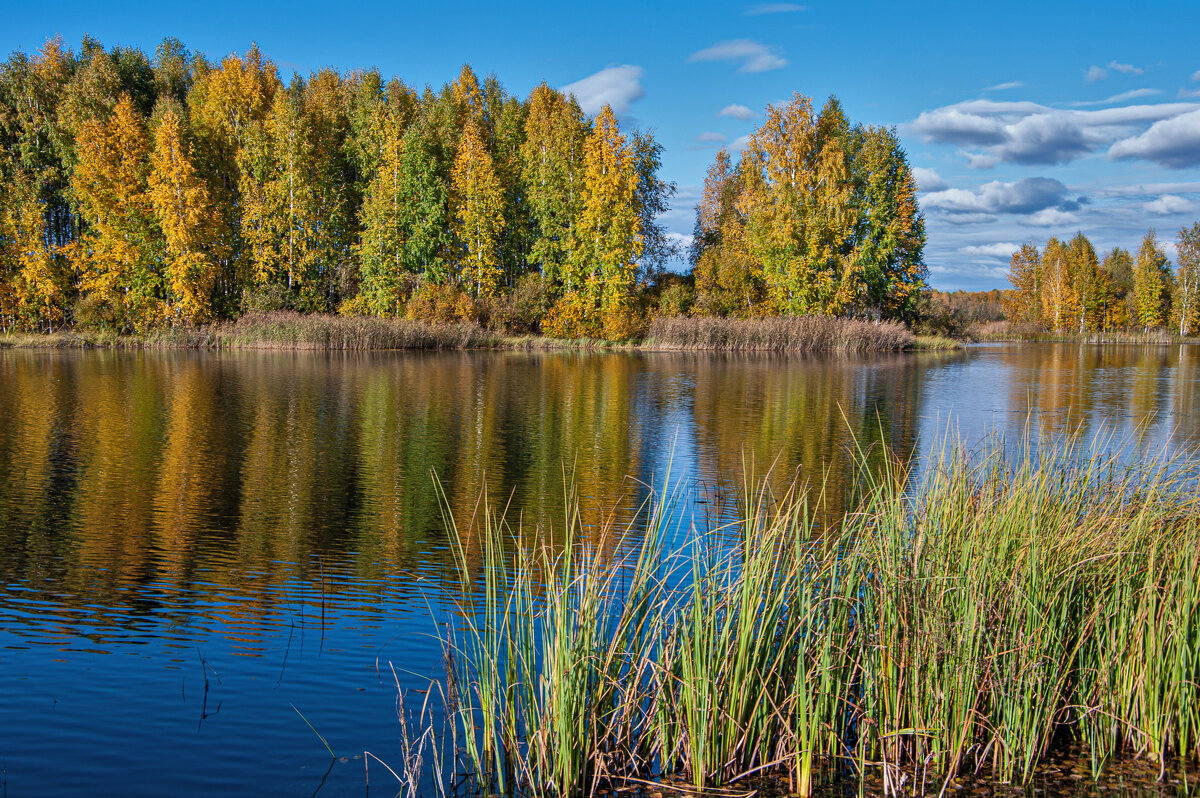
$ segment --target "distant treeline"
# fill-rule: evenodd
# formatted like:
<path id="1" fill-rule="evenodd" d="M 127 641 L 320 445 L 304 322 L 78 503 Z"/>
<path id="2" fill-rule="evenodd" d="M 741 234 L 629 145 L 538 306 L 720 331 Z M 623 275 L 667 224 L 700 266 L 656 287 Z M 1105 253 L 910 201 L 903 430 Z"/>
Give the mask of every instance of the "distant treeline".
<path id="1" fill-rule="evenodd" d="M 735 171 L 721 156 L 697 222 L 697 285 L 662 270 L 676 250 L 658 220 L 676 189 L 658 176 L 663 148 L 648 131 L 623 131 L 608 106 L 589 119 L 574 99 L 541 83 L 524 99 L 513 97 L 491 76 L 481 80 L 468 65 L 441 90 L 418 90 L 374 70 L 343 73 L 327 69 L 287 82 L 256 48 L 215 62 L 169 38 L 150 56 L 135 48 L 111 48 L 85 37 L 77 54 L 55 39 L 34 56 L 14 52 L 0 68 L 0 328 L 52 330 L 64 324 L 127 331 L 237 317 L 248 312 L 279 310 L 406 317 L 426 321 L 476 320 L 512 332 L 620 338 L 639 333 L 656 313 L 759 315 L 790 313 L 901 315 L 921 284 L 923 229 L 910 173 L 893 131 L 850 126 L 834 100 L 816 119 L 801 96 L 782 109 L 771 108 Z"/>
<path id="2" fill-rule="evenodd" d="M 984 291 L 967 291 L 963 290 L 947 291 L 929 289 L 922 292 L 911 320 L 912 329 L 919 334 L 935 334 L 956 337 L 971 337 L 979 325 L 1002 321 L 1006 318 L 1005 313 L 1007 290 L 995 289 Z"/>
<path id="3" fill-rule="evenodd" d="M 1066 242 L 1052 237 L 1040 252 L 1032 242 L 1024 245 L 1012 256 L 1009 279 L 1014 288 L 1006 294 L 1006 314 L 1009 321 L 1047 330 L 1079 333 L 1140 328 L 1149 330 L 1166 328 L 1181 335 L 1196 335 L 1200 330 L 1200 314 L 1197 307 L 1197 291 L 1200 286 L 1200 221 L 1179 231 L 1176 240 L 1177 263 L 1173 269 L 1153 230 L 1146 234 L 1134 256 L 1127 249 L 1115 247 L 1100 260 L 1092 244 L 1082 231 Z"/>

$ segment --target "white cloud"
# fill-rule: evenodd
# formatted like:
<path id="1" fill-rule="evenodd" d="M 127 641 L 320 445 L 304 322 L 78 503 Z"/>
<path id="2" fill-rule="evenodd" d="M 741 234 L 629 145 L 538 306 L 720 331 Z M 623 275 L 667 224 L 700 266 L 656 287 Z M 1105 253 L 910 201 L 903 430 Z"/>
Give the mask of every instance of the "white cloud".
<path id="1" fill-rule="evenodd" d="M 696 136 L 694 140 L 699 143 L 704 143 L 708 144 L 713 143 L 724 143 L 726 140 L 726 136 L 718 132 L 706 131 Z"/>
<path id="2" fill-rule="evenodd" d="M 1101 81 L 1107 78 L 1108 74 L 1106 70 L 1093 64 L 1085 73 L 1085 80 L 1090 83 L 1093 83 Z"/>
<path id="3" fill-rule="evenodd" d="M 678 248 L 680 252 L 686 254 L 693 242 L 693 236 L 683 234 L 676 232 L 667 232 L 666 235 L 667 240 Z"/>
<path id="4" fill-rule="evenodd" d="M 1146 203 L 1144 207 L 1147 212 L 1156 216 L 1166 216 L 1189 212 L 1196 204 L 1178 195 L 1163 195 L 1156 200 Z"/>
<path id="5" fill-rule="evenodd" d="M 930 111 L 923 111 L 912 124 L 913 129 L 927 141 L 974 146 L 1001 144 L 1006 139 L 1003 120 L 987 115 L 969 112 L 955 106 L 948 106 Z"/>
<path id="6" fill-rule="evenodd" d="M 744 135 L 735 139 L 730 143 L 728 148 L 731 153 L 740 153 L 746 149 L 749 145 L 751 137 L 750 135 Z"/>
<path id="7" fill-rule="evenodd" d="M 1116 142 L 1149 132 L 1147 126 L 1186 116 L 1200 109 L 1200 104 L 1192 102 L 1126 105 L 1090 110 L 1056 108 L 1029 102 L 997 102 L 989 100 L 972 100 L 922 112 L 908 127 L 927 142 L 958 145 L 969 149 L 961 153 L 973 168 L 989 168 L 999 161 L 1024 165 L 1064 164 L 1112 146 Z M 1167 165 L 1187 165 L 1186 152 L 1164 159 L 1142 155 L 1125 154 L 1119 157 L 1145 157 Z M 1151 89 L 1141 89 L 1101 101 L 1106 104 L 1158 91 Z"/>
<path id="8" fill-rule="evenodd" d="M 1013 253 L 1020 249 L 1020 245 L 1012 243 L 995 243 L 983 245 L 971 245 L 961 248 L 960 252 L 967 255 L 981 255 L 995 257 L 1010 258 Z"/>
<path id="9" fill-rule="evenodd" d="M 921 192 L 930 192 L 941 191 L 948 187 L 944 179 L 933 168 L 915 167 L 911 170 Z"/>
<path id="10" fill-rule="evenodd" d="M 1182 88 L 1180 88 L 1177 93 L 1177 98 L 1193 98 L 1200 97 L 1200 89 L 1193 90 L 1189 90 Z"/>
<path id="11" fill-rule="evenodd" d="M 955 279 L 955 286 L 959 285 L 962 278 L 970 280 L 985 280 L 989 282 L 1006 279 L 1008 275 L 1008 266 L 982 263 L 963 263 L 957 260 L 953 265 L 944 265 L 936 263 L 929 264 L 929 270 L 931 274 L 942 275 Z"/>
<path id="12" fill-rule="evenodd" d="M 1090 150 L 1081 128 L 1071 120 L 1057 115 L 1038 115 L 1027 117 L 1014 124 L 1005 127 L 1006 141 L 993 150 L 995 155 L 1005 162 L 1025 165 L 1066 163 L 1085 154 Z"/>
<path id="13" fill-rule="evenodd" d="M 1067 187 L 1057 179 L 1038 177 L 1021 179 L 1011 183 L 994 181 L 981 185 L 975 190 L 952 188 L 926 194 L 922 200 L 922 205 L 952 214 L 967 213 L 984 213 L 1031 214 L 1049 208 L 1061 207 L 1068 210 L 1077 207 L 1077 203 L 1066 198 Z"/>
<path id="14" fill-rule="evenodd" d="M 757 41 L 748 39 L 736 39 L 718 43 L 711 47 L 696 52 L 687 58 L 689 63 L 695 62 L 724 61 L 741 62 L 738 71 L 754 73 L 774 70 L 786 66 L 788 62 L 773 49 Z"/>
<path id="15" fill-rule="evenodd" d="M 1150 88 L 1144 88 L 1123 92 L 1102 100 L 1090 101 L 1080 101 L 1072 102 L 1067 105 L 1074 107 L 1083 107 L 1107 105 L 1133 99 L 1161 94 L 1163 90 Z"/>
<path id="16" fill-rule="evenodd" d="M 984 88 L 983 91 L 998 91 L 1009 90 L 1023 87 L 1023 83 L 1019 81 L 1011 81 L 1009 82 L 1005 82 Z"/>
<path id="17" fill-rule="evenodd" d="M 1144 74 L 1144 69 L 1130 64 L 1124 64 L 1118 63 L 1115 59 L 1107 65 L 1107 68 L 1125 74 L 1141 75 Z"/>
<path id="18" fill-rule="evenodd" d="M 1200 70 L 1195 71 L 1191 76 L 1191 80 L 1194 81 L 1200 81 Z"/>
<path id="19" fill-rule="evenodd" d="M 605 103 L 610 105 L 616 114 L 621 115 L 629 113 L 632 103 L 645 97 L 645 90 L 640 81 L 644 74 L 641 66 L 627 65 L 620 65 L 608 67 L 594 74 L 562 87 L 562 92 L 575 95 L 582 110 L 589 115 L 599 112 Z"/>
<path id="20" fill-rule="evenodd" d="M 756 114 L 748 107 L 735 103 L 727 106 L 720 110 L 717 115 L 723 117 L 729 117 L 741 121 L 747 121 L 753 118 Z"/>
<path id="21" fill-rule="evenodd" d="M 967 164 L 969 168 L 981 170 L 990 170 L 997 164 L 999 159 L 994 156 L 987 154 L 979 154 L 962 151 L 958 152 L 967 159 Z"/>
<path id="22" fill-rule="evenodd" d="M 1149 160 L 1169 168 L 1182 168 L 1200 165 L 1200 109 L 1156 122 L 1147 130 L 1139 135 L 1117 141 L 1108 149 L 1108 157 L 1115 160 L 1135 158 Z"/>
<path id="23" fill-rule="evenodd" d="M 1094 190 L 1093 194 L 1099 197 L 1144 197 L 1152 195 L 1171 194 L 1200 193 L 1200 182 L 1167 182 L 1165 183 L 1145 183 L 1110 186 Z"/>
<path id="24" fill-rule="evenodd" d="M 765 3 L 756 5 L 743 12 L 744 16 L 798 12 L 807 10 L 806 6 L 789 3 Z"/>
<path id="25" fill-rule="evenodd" d="M 1046 208 L 1028 217 L 1027 223 L 1034 226 L 1051 227 L 1068 227 L 1078 225 L 1079 217 L 1073 213 L 1054 208 Z"/>

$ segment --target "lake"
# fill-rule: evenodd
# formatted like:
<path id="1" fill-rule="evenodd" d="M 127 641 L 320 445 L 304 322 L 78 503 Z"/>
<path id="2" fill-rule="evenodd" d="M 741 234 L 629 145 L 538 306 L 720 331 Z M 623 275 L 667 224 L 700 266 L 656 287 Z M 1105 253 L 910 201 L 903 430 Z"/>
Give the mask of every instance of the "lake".
<path id="1" fill-rule="evenodd" d="M 14 794 L 359 794 L 365 789 L 364 750 L 398 766 L 400 755 L 395 686 L 422 690 L 443 671 L 438 625 L 451 622 L 453 566 L 439 495 L 457 519 L 470 519 L 483 492 L 528 524 L 561 519 L 566 484 L 575 486 L 589 531 L 626 520 L 665 478 L 681 486 L 678 541 L 737 493 L 747 469 L 782 489 L 794 479 L 824 483 L 835 500 L 849 483 L 852 447 L 884 443 L 902 460 L 918 459 L 950 434 L 973 446 L 995 431 L 1015 441 L 1027 430 L 1052 436 L 1074 431 L 1129 447 L 1129 457 L 1195 452 L 1200 441 L 1200 350 L 1193 348 L 1026 344 L 869 357 L 485 352 L 355 354 L 0 350 L 0 742 L 4 787 Z M 396 781 L 374 765 L 370 784 L 391 795 Z"/>

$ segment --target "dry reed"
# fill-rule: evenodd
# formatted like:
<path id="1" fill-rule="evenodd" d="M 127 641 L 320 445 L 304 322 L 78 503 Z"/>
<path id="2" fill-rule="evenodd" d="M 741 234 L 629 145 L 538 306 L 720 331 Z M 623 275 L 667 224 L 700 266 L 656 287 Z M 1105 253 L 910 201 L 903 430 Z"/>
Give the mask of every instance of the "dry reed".
<path id="1" fill-rule="evenodd" d="M 909 347 L 914 341 L 912 334 L 900 322 L 876 322 L 820 316 L 774 317 L 746 319 L 672 316 L 656 318 L 651 324 L 648 336 L 651 345 L 656 348 L 737 351 L 852 351 L 856 352 L 895 351 Z"/>

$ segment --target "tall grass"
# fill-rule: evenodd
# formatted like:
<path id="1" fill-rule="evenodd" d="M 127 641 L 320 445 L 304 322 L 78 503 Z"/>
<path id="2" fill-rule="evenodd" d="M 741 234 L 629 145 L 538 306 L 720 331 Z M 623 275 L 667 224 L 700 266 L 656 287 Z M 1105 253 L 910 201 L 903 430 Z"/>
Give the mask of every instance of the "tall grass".
<path id="1" fill-rule="evenodd" d="M 1026 782 L 1055 745 L 1071 739 L 1087 747 L 1097 774 L 1112 757 L 1137 754 L 1165 764 L 1172 757 L 1200 755 L 1200 526 L 1194 490 L 1197 471 L 1185 463 L 1123 465 L 1119 455 L 1098 455 L 1069 440 L 1058 447 L 1023 447 L 1014 457 L 998 442 L 982 454 L 945 450 L 924 466 L 919 483 L 909 468 L 889 459 L 882 472 L 860 466 L 856 507 L 833 528 L 817 523 L 823 501 L 819 489 L 770 498 L 748 488 L 741 517 L 673 552 L 663 543 L 672 514 L 670 496 L 648 504 L 632 527 L 605 530 L 617 546 L 584 545 L 576 505 L 570 505 L 562 529 L 526 531 L 492 510 L 454 532 L 462 580 L 461 627 L 449 642 L 456 652 L 457 716 L 469 772 L 478 785 L 501 794 L 582 794 L 670 776 L 701 789 L 736 783 L 766 772 L 785 773 L 795 791 L 806 796 L 834 763 L 857 771 L 881 767 L 891 793 L 944 782 L 964 771 L 984 771 L 1003 781 Z"/>
<path id="2" fill-rule="evenodd" d="M 648 335 L 649 343 L 657 348 L 738 351 L 807 351 L 830 350 L 867 352 L 872 351 L 894 351 L 906 348 L 914 342 L 912 334 L 899 322 L 874 322 L 822 316 L 776 317 L 745 319 L 673 316 L 656 318 L 651 324 Z"/>
<path id="3" fill-rule="evenodd" d="M 50 335 L 32 334 L 13 334 L 0 338 L 0 346 L 72 348 L 220 348 L 298 350 L 340 350 L 459 349 L 493 345 L 496 339 L 475 322 L 434 324 L 418 321 L 368 316 L 342 316 L 276 311 L 267 313 L 250 313 L 231 321 L 222 321 L 196 327 L 187 326 L 154 328 L 138 335 L 125 335 L 101 329 L 63 330 Z"/>
<path id="4" fill-rule="evenodd" d="M 1111 330 L 1103 331 L 1090 331 L 1048 330 L 1042 327 L 1003 321 L 973 324 L 965 330 L 965 336 L 968 340 L 998 342 L 1049 342 L 1107 344 L 1168 344 L 1195 343 L 1200 341 L 1197 337 L 1185 337 L 1168 328 Z"/>
<path id="5" fill-rule="evenodd" d="M 476 322 L 436 325 L 404 319 L 388 319 L 366 316 L 341 316 L 287 312 L 247 314 L 233 321 L 211 325 L 193 332 L 197 345 L 236 348 L 339 350 L 403 349 L 455 349 L 483 346 L 492 339 Z"/>

